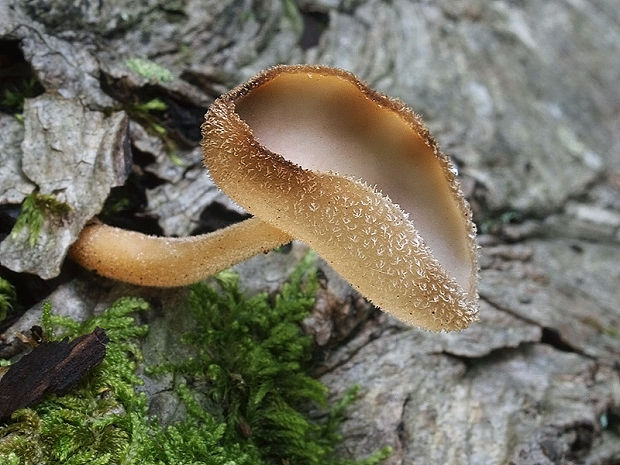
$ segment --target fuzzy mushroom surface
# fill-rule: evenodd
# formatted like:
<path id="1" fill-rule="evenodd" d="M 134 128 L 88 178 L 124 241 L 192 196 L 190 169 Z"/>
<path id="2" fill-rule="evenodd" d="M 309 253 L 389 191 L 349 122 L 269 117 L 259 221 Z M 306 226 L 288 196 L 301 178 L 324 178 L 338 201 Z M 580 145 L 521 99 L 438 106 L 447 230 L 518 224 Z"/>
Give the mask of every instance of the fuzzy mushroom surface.
<path id="1" fill-rule="evenodd" d="M 172 240 L 164 238 L 148 238 L 149 245 L 131 250 L 133 246 L 123 249 L 121 260 L 100 252 L 104 243 L 119 244 L 122 233 L 114 230 L 114 237 L 106 236 L 108 226 L 96 225 L 87 230 L 70 251 L 73 259 L 103 275 L 135 283 L 162 286 L 182 285 L 213 273 L 255 254 L 295 238 L 307 243 L 360 292 L 379 307 L 407 323 L 431 330 L 462 330 L 477 318 L 477 249 L 471 211 L 460 190 L 452 163 L 440 150 L 419 117 L 401 102 L 374 91 L 349 72 L 322 66 L 301 65 L 272 67 L 217 99 L 204 117 L 202 146 L 205 165 L 220 188 L 255 217 L 208 235 Z M 180 256 L 194 256 L 192 260 L 169 262 Z M 120 269 L 132 269 L 121 277 Z M 142 240 L 136 232 L 133 239 Z"/>
<path id="2" fill-rule="evenodd" d="M 280 66 L 266 71 L 219 98 L 208 111 L 202 129 L 204 159 L 213 179 L 228 195 L 255 216 L 311 246 L 337 271 L 373 303 L 407 323 L 434 330 L 465 328 L 477 315 L 477 273 L 475 231 L 470 209 L 461 192 L 450 159 L 443 155 L 418 116 L 400 102 L 375 92 L 348 72 L 320 66 Z"/>
<path id="3" fill-rule="evenodd" d="M 71 259 L 83 266 L 103 276 L 129 283 L 146 286 L 169 287 L 189 285 L 232 266 L 261 252 L 267 252 L 292 240 L 289 235 L 254 217 L 207 234 L 181 238 L 159 237 L 122 229 L 99 223 L 87 225 L 69 251 Z"/>

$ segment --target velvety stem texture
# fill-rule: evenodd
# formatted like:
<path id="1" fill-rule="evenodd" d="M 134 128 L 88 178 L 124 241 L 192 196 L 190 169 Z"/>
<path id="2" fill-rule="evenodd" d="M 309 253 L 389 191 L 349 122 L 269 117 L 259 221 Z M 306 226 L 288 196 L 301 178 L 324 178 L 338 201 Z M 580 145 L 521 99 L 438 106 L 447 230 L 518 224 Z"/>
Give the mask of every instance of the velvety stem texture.
<path id="1" fill-rule="evenodd" d="M 79 239 L 70 250 L 69 254 L 72 259 L 86 268 L 94 271 L 103 276 L 138 285 L 165 287 L 184 286 L 198 281 L 225 269 L 259 253 L 269 251 L 292 240 L 289 235 L 255 218 L 252 218 L 211 233 L 184 238 L 172 238 L 151 236 L 102 224 L 92 224 L 83 229 Z"/>

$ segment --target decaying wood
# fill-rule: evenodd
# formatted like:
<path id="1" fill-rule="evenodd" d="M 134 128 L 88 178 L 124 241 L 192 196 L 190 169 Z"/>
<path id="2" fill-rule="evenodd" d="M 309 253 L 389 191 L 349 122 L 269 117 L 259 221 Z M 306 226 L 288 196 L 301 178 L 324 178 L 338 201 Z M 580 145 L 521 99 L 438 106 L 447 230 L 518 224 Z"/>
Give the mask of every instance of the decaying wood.
<path id="1" fill-rule="evenodd" d="M 92 333 L 77 338 L 70 342 L 66 340 L 58 342 L 44 342 L 36 346 L 33 350 L 11 366 L 0 379 L 0 420 L 6 420 L 15 410 L 35 404 L 42 399 L 44 395 L 52 393 L 63 395 L 76 385 L 88 371 L 100 364 L 104 359 L 106 352 L 106 345 L 109 340 L 104 330 L 97 327 Z"/>

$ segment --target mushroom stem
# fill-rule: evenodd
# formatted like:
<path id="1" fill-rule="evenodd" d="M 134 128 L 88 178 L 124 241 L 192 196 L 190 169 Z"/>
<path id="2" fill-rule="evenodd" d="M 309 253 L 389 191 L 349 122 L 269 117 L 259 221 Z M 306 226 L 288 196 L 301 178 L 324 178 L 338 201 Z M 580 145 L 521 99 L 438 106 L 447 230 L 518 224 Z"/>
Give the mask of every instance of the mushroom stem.
<path id="1" fill-rule="evenodd" d="M 195 282 L 254 255 L 269 250 L 295 238 L 304 241 L 367 298 L 406 323 L 432 330 L 461 330 L 477 319 L 477 260 L 474 222 L 449 158 L 442 153 L 420 118 L 401 102 L 374 91 L 349 72 L 322 66 L 301 65 L 273 67 L 218 98 L 209 109 L 202 127 L 204 162 L 217 185 L 255 218 L 206 235 L 181 239 L 159 238 L 100 225 L 87 227 L 69 253 L 76 262 L 105 276 L 136 284 L 156 286 L 178 286 Z"/>
<path id="2" fill-rule="evenodd" d="M 208 234 L 183 238 L 158 237 L 121 229 L 102 224 L 93 224 L 84 228 L 78 240 L 70 249 L 69 256 L 80 265 L 101 275 L 133 284 L 162 287 L 171 287 L 188 285 L 214 274 L 261 252 L 266 252 L 293 240 L 288 234 L 256 218 L 252 218 Z"/>

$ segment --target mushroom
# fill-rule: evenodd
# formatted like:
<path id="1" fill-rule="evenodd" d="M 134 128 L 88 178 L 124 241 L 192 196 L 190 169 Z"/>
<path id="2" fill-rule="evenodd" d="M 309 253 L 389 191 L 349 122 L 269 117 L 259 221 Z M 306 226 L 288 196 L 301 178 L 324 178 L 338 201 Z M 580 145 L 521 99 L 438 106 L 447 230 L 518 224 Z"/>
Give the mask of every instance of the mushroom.
<path id="1" fill-rule="evenodd" d="M 294 238 L 307 243 L 350 283 L 377 306 L 409 324 L 432 330 L 461 330 L 477 318 L 477 268 L 475 230 L 470 209 L 461 192 L 450 160 L 442 153 L 419 117 L 402 103 L 378 93 L 346 71 L 320 66 L 300 65 L 272 67 L 217 99 L 204 117 L 202 146 L 206 168 L 220 188 L 255 217 L 214 233 L 182 239 L 157 238 L 96 224 L 86 228 L 70 251 L 73 260 L 108 277 L 139 284 L 162 286 L 183 285 L 214 273 L 256 253 L 271 249 Z"/>
<path id="2" fill-rule="evenodd" d="M 292 240 L 289 235 L 256 218 L 250 218 L 241 222 L 207 234 L 182 238 L 176 238 L 153 236 L 96 223 L 87 225 L 69 251 L 69 256 L 77 263 L 104 276 L 129 283 L 146 286 L 168 287 L 183 286 L 197 282 L 261 252 L 267 252 Z"/>

